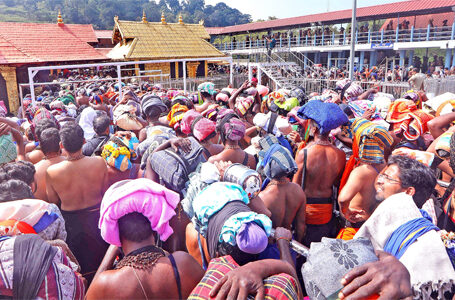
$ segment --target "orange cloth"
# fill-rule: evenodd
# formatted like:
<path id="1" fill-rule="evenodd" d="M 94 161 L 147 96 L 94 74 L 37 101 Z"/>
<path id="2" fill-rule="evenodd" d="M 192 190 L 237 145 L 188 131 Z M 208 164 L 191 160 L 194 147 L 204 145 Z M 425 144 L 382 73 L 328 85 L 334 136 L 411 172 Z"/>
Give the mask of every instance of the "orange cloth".
<path id="1" fill-rule="evenodd" d="M 188 111 L 189 110 L 187 106 L 182 105 L 178 103 L 174 105 L 173 105 L 169 113 L 168 114 L 167 119 L 169 122 L 169 126 L 172 127 L 178 123 L 183 119 L 184 113 Z"/>
<path id="2" fill-rule="evenodd" d="M 305 220 L 306 224 L 315 225 L 320 225 L 328 223 L 331 219 L 332 217 L 332 213 L 333 209 L 332 204 L 307 204 L 306 209 L 306 218 Z"/>
<path id="3" fill-rule="evenodd" d="M 339 233 L 336 238 L 338 239 L 347 240 L 352 240 L 360 228 L 356 228 L 349 227 L 341 229 Z"/>
<path id="4" fill-rule="evenodd" d="M 12 236 L 20 234 L 36 234 L 36 232 L 33 227 L 28 224 L 24 222 L 13 220 L 3 220 L 5 221 L 0 221 L 0 232 L 5 235 Z"/>
<path id="5" fill-rule="evenodd" d="M 352 147 L 353 153 L 350 158 L 346 164 L 340 183 L 339 189 L 339 193 L 341 192 L 345 185 L 346 184 L 351 172 L 356 168 L 360 161 L 359 158 L 359 147 L 356 136 L 355 138 L 354 136 Z"/>

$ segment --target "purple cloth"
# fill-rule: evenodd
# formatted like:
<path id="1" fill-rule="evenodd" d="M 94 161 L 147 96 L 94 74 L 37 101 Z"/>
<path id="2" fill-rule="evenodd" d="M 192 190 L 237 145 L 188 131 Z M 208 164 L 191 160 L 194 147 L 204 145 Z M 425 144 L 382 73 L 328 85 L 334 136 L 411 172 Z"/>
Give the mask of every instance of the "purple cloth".
<path id="1" fill-rule="evenodd" d="M 266 233 L 263 228 L 254 222 L 249 222 L 242 225 L 237 233 L 236 238 L 237 245 L 240 250 L 246 253 L 253 254 L 257 254 L 263 252 L 266 248 L 268 244 L 268 238 Z"/>

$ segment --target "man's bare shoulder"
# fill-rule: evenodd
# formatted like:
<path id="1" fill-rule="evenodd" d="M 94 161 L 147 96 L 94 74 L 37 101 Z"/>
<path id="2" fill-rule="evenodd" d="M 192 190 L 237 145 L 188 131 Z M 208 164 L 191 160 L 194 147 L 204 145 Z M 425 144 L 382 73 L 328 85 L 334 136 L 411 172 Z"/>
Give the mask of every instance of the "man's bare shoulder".
<path id="1" fill-rule="evenodd" d="M 125 268 L 118 270 L 111 270 L 105 271 L 99 274 L 91 284 L 89 289 L 87 292 L 87 299 L 100 299 L 111 298 L 115 295 L 119 296 L 121 294 L 122 286 L 132 278 Z"/>
<path id="2" fill-rule="evenodd" d="M 378 175 L 378 171 L 371 165 L 365 164 L 363 164 L 357 167 L 352 171 L 352 175 L 355 176 L 374 176 Z"/>

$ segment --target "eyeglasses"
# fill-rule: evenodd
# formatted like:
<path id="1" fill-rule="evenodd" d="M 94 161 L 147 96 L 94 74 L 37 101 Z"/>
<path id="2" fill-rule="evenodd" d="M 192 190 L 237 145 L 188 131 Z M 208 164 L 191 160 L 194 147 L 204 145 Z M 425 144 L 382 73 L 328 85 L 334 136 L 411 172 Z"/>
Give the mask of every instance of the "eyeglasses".
<path id="1" fill-rule="evenodd" d="M 400 180 L 393 179 L 393 178 L 388 175 L 384 173 L 382 173 L 378 175 L 378 178 L 380 178 L 384 180 L 386 180 L 391 183 L 394 184 L 401 184 Z"/>

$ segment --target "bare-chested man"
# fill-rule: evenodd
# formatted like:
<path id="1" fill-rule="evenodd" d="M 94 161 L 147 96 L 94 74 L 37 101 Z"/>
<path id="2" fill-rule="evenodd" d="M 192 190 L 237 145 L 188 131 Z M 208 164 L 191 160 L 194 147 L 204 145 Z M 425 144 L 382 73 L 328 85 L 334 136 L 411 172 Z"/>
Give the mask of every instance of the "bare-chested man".
<path id="1" fill-rule="evenodd" d="M 82 89 L 78 91 L 76 99 L 76 102 L 79 107 L 85 105 L 89 105 L 90 101 L 90 99 L 86 94 L 86 93 L 85 89 Z"/>
<path id="2" fill-rule="evenodd" d="M 307 232 L 303 243 L 308 246 L 312 242 L 320 242 L 322 237 L 333 237 L 336 233 L 333 215 L 333 189 L 338 186 L 346 162 L 345 153 L 341 150 L 337 148 L 329 141 L 328 136 L 329 132 L 341 125 L 348 120 L 339 107 L 334 104 L 311 101 L 299 110 L 299 117 L 310 119 L 309 126 L 310 135 L 314 137 L 313 142 L 309 144 L 297 154 L 296 161 L 299 168 L 293 179 L 293 182 L 301 185 L 305 193 L 307 202 L 306 211 L 306 216 Z M 304 136 L 305 128 L 299 126 L 301 136 Z M 319 115 L 318 111 L 324 111 L 328 113 Z"/>
<path id="3" fill-rule="evenodd" d="M 269 181 L 270 181 L 265 189 L 259 193 L 258 197 L 263 201 L 266 207 L 270 210 L 272 223 L 274 228 L 283 227 L 294 231 L 295 239 L 302 243 L 305 233 L 305 224 L 306 198 L 302 188 L 298 184 L 291 182 L 292 177 L 298 169 L 296 163 L 287 149 L 279 145 L 273 145 L 267 152 L 268 160 L 262 162 L 263 169 Z"/>
<path id="4" fill-rule="evenodd" d="M 59 131 L 55 128 L 49 128 L 41 132 L 40 138 L 40 147 L 45 157 L 45 158 L 36 164 L 35 165 L 36 172 L 35 175 L 35 181 L 37 185 L 37 188 L 34 194 L 35 198 L 41 200 L 48 201 L 46 190 L 46 172 L 49 167 L 55 164 L 62 162 L 65 158 L 61 153 L 60 144 L 60 140 Z"/>
<path id="5" fill-rule="evenodd" d="M 385 166 L 385 153 L 389 152 L 390 148 L 393 143 L 393 139 L 386 129 L 362 118 L 358 118 L 353 123 L 351 129 L 354 138 L 353 145 L 353 154 L 343 175 L 341 190 L 338 199 L 340 206 L 341 212 L 354 228 L 359 228 L 361 224 L 354 224 L 365 221 L 369 217 L 376 207 L 374 182 L 376 178 Z"/>
<path id="6" fill-rule="evenodd" d="M 105 161 L 100 157 L 87 157 L 82 154 L 82 146 L 84 142 L 84 133 L 81 127 L 75 123 L 66 123 L 60 131 L 61 146 L 69 154 L 66 160 L 49 167 L 46 173 L 46 179 L 47 195 L 49 202 L 60 205 L 68 235 L 67 240 L 68 245 L 80 263 L 84 277 L 90 282 L 97 268 L 103 257 L 108 246 L 101 238 L 98 226 L 100 203 L 105 190 L 105 181 L 107 170 Z"/>
<path id="7" fill-rule="evenodd" d="M 130 181 L 123 181 L 115 184 L 107 191 L 102 206 L 100 226 L 106 241 L 114 245 L 121 246 L 125 256 L 119 263 L 116 268 L 112 270 L 114 260 L 120 253 L 117 247 L 111 246 L 94 280 L 87 293 L 87 299 L 186 299 L 204 274 L 203 270 L 193 258 L 186 252 L 178 251 L 171 254 L 156 246 L 158 235 L 163 241 L 176 229 L 169 227 L 169 221 L 178 202 L 178 195 L 157 184 L 145 179 L 139 179 Z M 117 207 L 125 207 L 126 203 L 132 204 L 129 209 L 118 210 Z M 158 227 L 154 219 L 156 214 L 160 214 Z M 148 208 L 144 210 L 140 210 L 144 207 Z"/>

